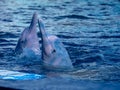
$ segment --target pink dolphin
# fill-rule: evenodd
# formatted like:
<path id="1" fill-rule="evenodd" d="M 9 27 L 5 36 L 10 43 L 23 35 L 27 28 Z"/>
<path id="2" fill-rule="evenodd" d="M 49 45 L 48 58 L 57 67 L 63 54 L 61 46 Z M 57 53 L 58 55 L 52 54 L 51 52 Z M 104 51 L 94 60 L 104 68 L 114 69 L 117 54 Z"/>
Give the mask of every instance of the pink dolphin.
<path id="1" fill-rule="evenodd" d="M 57 36 L 52 35 L 48 35 L 45 30 L 44 24 L 43 24 L 42 20 L 39 19 L 38 21 L 39 27 L 40 32 L 42 41 L 42 58 L 44 66 L 47 67 L 59 68 L 72 69 L 73 67 L 73 66 L 67 51 L 64 47 L 63 45 Z"/>
<path id="2" fill-rule="evenodd" d="M 21 54 L 22 53 L 29 53 L 27 54 L 31 53 L 35 53 L 33 54 L 38 55 L 40 54 L 40 50 L 39 39 L 37 35 L 36 25 L 38 21 L 37 13 L 34 13 L 32 19 L 30 26 L 25 28 L 20 37 L 17 44 L 15 49 L 15 53 Z"/>

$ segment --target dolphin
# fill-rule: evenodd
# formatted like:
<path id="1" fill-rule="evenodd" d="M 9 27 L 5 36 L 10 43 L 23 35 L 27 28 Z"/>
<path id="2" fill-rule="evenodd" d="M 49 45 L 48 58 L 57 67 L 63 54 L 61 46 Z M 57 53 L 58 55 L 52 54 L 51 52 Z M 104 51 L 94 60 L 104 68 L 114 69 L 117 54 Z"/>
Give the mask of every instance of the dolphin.
<path id="1" fill-rule="evenodd" d="M 36 16 L 38 16 L 36 12 L 33 14 L 32 20 L 29 26 L 24 29 L 19 39 L 15 49 L 15 53 L 18 54 L 23 54 L 23 53 L 27 56 L 32 56 L 34 54 L 35 55 L 39 55 L 40 53 L 40 48 L 39 39 L 37 35 L 37 32 L 36 25 L 38 21 L 38 17 Z"/>
<path id="2" fill-rule="evenodd" d="M 38 19 L 38 24 L 41 36 L 42 46 L 41 44 L 42 48 L 42 58 L 43 66 L 48 67 L 50 69 L 58 69 L 60 68 L 68 70 L 73 69 L 73 66 L 67 51 L 64 47 L 62 43 L 58 37 L 54 35 L 48 35 L 45 30 L 45 27 L 42 20 L 40 19 Z"/>

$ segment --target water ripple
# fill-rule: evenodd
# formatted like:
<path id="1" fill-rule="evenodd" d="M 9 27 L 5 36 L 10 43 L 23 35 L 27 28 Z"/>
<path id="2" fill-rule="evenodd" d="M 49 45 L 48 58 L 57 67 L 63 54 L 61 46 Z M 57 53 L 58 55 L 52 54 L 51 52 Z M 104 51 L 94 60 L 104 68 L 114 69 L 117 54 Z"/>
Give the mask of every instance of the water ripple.
<path id="1" fill-rule="evenodd" d="M 13 54 L 15 46 L 20 35 L 23 29 L 24 28 L 29 25 L 32 15 L 34 11 L 37 11 L 39 15 L 43 18 L 46 28 L 46 30 L 48 33 L 57 35 L 61 40 L 64 44 L 67 49 L 71 59 L 75 68 L 78 68 L 86 70 L 86 74 L 86 75 L 81 76 L 80 77 L 81 73 L 79 73 L 79 78 L 84 77 L 88 79 L 91 78 L 95 80 L 114 80 L 119 81 L 120 77 L 118 72 L 115 73 L 115 72 L 111 69 L 117 67 L 115 66 L 120 67 L 120 29 L 119 31 L 120 25 L 120 15 L 119 17 L 120 11 L 120 4 L 119 0 L 111 0 L 107 1 L 103 0 L 90 0 L 65 0 L 61 2 L 60 0 L 42 0 L 44 1 L 40 0 L 27 1 L 19 0 L 0 0 L 0 24 L 1 22 L 0 29 L 0 68 L 3 69 L 8 69 L 24 71 L 24 70 L 28 71 L 39 72 L 39 63 L 35 64 L 33 63 L 29 65 L 21 65 L 17 63 L 19 60 L 15 58 Z M 88 72 L 92 71 L 93 67 L 95 70 L 101 72 L 94 75 L 94 73 L 87 73 Z M 111 64 L 111 68 L 110 68 L 106 67 Z M 119 70 L 118 68 L 114 70 L 116 71 Z M 40 37 L 40 35 L 38 32 L 38 36 Z M 110 69 L 108 73 L 106 72 Z M 40 42 L 41 44 L 41 39 Z"/>
<path id="2" fill-rule="evenodd" d="M 6 32 L 8 33 L 4 33 L 0 34 L 0 37 L 3 38 L 16 38 L 18 37 L 14 34 L 10 33 Z"/>
<path id="3" fill-rule="evenodd" d="M 62 16 L 53 17 L 56 19 L 63 19 L 67 18 L 72 19 L 94 19 L 86 16 L 78 15 L 64 15 Z"/>

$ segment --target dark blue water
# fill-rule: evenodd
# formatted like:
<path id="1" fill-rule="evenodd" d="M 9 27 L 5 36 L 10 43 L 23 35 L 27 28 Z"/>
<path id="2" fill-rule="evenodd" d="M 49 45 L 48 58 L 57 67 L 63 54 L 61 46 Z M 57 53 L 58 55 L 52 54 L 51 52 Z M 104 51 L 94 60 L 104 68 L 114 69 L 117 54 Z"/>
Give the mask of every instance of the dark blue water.
<path id="1" fill-rule="evenodd" d="M 30 21 L 32 16 L 35 11 L 37 11 L 39 15 L 43 18 L 46 28 L 46 31 L 51 34 L 57 35 L 61 40 L 64 44 L 69 54 L 71 59 L 74 66 L 77 70 L 66 75 L 74 78 L 78 78 L 75 80 L 89 80 L 93 81 L 112 82 L 120 82 L 120 1 L 118 0 L 28 0 L 30 1 L 24 0 L 0 0 L 0 69 L 22 71 L 37 73 L 40 73 L 40 67 L 39 62 L 35 62 L 29 61 L 27 63 L 21 64 L 13 53 L 15 47 L 17 43 L 17 41 L 21 33 L 26 26 L 29 26 Z"/>

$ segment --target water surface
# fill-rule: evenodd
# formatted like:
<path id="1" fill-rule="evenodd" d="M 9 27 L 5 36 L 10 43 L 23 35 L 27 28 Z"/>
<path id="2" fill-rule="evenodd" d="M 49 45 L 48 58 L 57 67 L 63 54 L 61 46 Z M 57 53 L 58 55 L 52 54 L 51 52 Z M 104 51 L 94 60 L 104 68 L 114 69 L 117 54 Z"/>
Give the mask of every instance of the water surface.
<path id="1" fill-rule="evenodd" d="M 43 18 L 47 32 L 58 36 L 64 44 L 69 53 L 72 62 L 74 66 L 74 67 L 78 70 L 66 75 L 76 78 L 77 76 L 77 80 L 84 80 L 99 81 L 116 82 L 120 82 L 120 1 L 118 0 L 106 0 L 108 1 L 102 0 L 28 0 L 30 1 L 24 0 L 1 0 L 0 3 L 0 38 L 0 69 L 21 71 L 36 73 L 40 74 L 40 66 L 38 61 L 32 62 L 34 61 L 29 61 L 23 64 L 24 63 L 19 62 L 15 55 L 13 53 L 15 47 L 17 43 L 17 41 L 21 33 L 26 26 L 28 26 L 31 20 L 32 16 L 35 11 L 37 11 L 39 15 Z"/>

